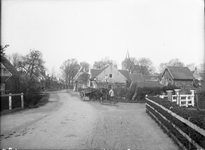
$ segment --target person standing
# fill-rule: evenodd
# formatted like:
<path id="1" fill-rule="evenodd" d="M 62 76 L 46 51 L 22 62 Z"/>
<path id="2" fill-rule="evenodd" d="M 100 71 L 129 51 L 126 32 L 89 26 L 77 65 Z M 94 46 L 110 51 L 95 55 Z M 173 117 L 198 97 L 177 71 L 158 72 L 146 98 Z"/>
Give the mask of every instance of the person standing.
<path id="1" fill-rule="evenodd" d="M 113 88 L 111 88 L 109 92 L 109 94 L 112 102 L 113 101 L 115 104 L 114 93 Z"/>

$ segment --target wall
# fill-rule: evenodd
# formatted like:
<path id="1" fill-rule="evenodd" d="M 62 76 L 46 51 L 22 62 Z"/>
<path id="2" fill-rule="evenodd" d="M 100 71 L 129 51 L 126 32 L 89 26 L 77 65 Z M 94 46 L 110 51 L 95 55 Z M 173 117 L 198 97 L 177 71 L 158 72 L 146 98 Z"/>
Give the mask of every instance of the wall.
<path id="1" fill-rule="evenodd" d="M 168 84 L 169 83 L 173 84 L 173 80 L 169 72 L 167 71 L 169 70 L 165 70 L 165 72 L 162 78 L 161 83 L 162 85 L 167 86 Z"/>
<path id="2" fill-rule="evenodd" d="M 9 78 L 5 83 L 5 91 L 6 95 L 8 93 L 18 93 L 19 91 L 19 86 L 20 86 L 19 82 L 19 78 L 13 77 L 13 76 Z"/>
<path id="3" fill-rule="evenodd" d="M 186 91 L 191 91 L 189 90 L 194 89 L 193 85 L 193 81 L 176 81 L 175 79 L 174 83 L 175 85 L 181 88 L 181 90 L 185 92 Z"/>
<path id="4" fill-rule="evenodd" d="M 108 82 L 113 83 L 117 82 L 120 83 L 126 83 L 126 77 L 123 76 L 115 67 L 110 65 L 109 67 L 108 67 L 102 72 L 97 76 L 97 79 L 100 81 L 105 81 L 105 76 L 111 74 L 112 74 L 113 77 L 110 79 L 108 79 Z"/>

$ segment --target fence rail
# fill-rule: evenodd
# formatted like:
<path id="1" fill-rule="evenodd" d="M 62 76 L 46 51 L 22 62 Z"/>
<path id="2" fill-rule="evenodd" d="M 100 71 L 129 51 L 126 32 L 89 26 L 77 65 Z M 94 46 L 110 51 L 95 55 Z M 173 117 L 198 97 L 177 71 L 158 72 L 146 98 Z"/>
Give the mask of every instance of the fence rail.
<path id="1" fill-rule="evenodd" d="M 185 119 L 182 117 L 174 113 L 168 109 L 161 105 L 147 98 L 146 99 L 146 100 L 157 106 L 162 109 L 166 112 L 188 126 L 190 128 L 191 128 L 200 134 L 205 137 L 205 130 L 194 124 L 189 121 L 190 120 Z M 203 149 L 199 144 L 194 141 L 191 137 L 184 132 L 177 126 L 172 122 L 165 117 L 159 112 L 157 110 L 147 103 L 146 104 L 146 111 L 149 111 L 147 112 L 152 113 L 148 110 L 151 109 L 165 120 L 174 128 L 181 134 L 192 144 L 198 149 Z M 154 114 L 151 114 L 153 117 L 158 119 Z M 180 140 L 177 140 L 178 144 L 182 144 L 178 141 Z M 175 136 L 174 138 L 176 138 Z M 161 125 L 161 122 L 160 123 Z"/>
<path id="2" fill-rule="evenodd" d="M 13 94 L 9 93 L 11 94 L 1 95 L 1 98 L 8 97 L 8 106 L 9 104 L 8 109 L 11 110 L 16 106 L 12 106 L 14 105 L 14 101 L 15 101 L 17 100 L 13 97 L 16 96 L 14 97 L 19 96 L 20 96 L 20 106 L 23 110 L 24 106 L 24 94 L 22 93 L 17 94 Z M 2 104 L 2 101 L 1 102 Z"/>
<path id="3" fill-rule="evenodd" d="M 190 106 L 194 106 L 194 95 L 172 95 L 172 102 L 176 102 L 179 106 L 186 106 L 186 107 Z M 178 100 L 179 98 L 179 102 Z"/>
<path id="4" fill-rule="evenodd" d="M 163 98 L 168 98 L 168 100 L 170 100 L 172 102 L 176 102 L 178 106 L 179 104 L 180 108 L 182 106 L 186 106 L 186 107 L 190 106 L 194 106 L 195 105 L 194 100 L 194 90 L 190 90 L 191 92 L 191 94 L 179 94 L 179 91 L 178 90 L 174 91 L 177 93 L 174 95 L 170 94 L 173 92 L 171 91 L 167 91 L 168 94 L 166 95 L 159 95 L 159 97 L 165 99 Z"/>

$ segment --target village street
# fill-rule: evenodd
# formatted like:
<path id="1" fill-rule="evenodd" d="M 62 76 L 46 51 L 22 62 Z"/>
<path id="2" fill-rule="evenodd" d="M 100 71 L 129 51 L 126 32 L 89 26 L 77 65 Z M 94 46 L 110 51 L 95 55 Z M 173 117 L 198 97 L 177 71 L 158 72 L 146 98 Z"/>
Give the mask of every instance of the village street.
<path id="1" fill-rule="evenodd" d="M 117 103 L 116 105 L 100 104 L 99 102 L 85 101 L 80 100 L 78 94 L 71 91 L 64 90 L 56 92 L 51 92 L 50 95 L 49 102 L 45 105 L 38 108 L 35 108 L 1 116 L 1 148 L 33 149 L 117 149 L 160 150 L 177 150 L 178 148 L 173 142 L 145 112 L 145 104 L 125 103 Z"/>

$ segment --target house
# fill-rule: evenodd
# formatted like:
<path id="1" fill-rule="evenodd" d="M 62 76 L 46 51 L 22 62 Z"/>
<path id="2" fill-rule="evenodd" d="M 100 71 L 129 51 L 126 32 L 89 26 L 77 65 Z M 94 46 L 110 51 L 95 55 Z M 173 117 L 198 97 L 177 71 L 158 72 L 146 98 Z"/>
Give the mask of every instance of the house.
<path id="1" fill-rule="evenodd" d="M 81 67 L 74 77 L 73 79 L 74 81 L 74 87 L 73 91 L 78 91 L 79 86 L 80 87 L 84 88 L 88 86 L 89 76 L 90 78 L 89 71 L 90 70 L 85 69 L 87 68 Z"/>
<path id="2" fill-rule="evenodd" d="M 1 94 L 15 93 L 19 93 L 20 91 L 19 92 L 20 80 L 20 75 L 19 73 L 13 65 L 3 56 L 1 56 Z"/>
<path id="3" fill-rule="evenodd" d="M 123 87 L 129 86 L 129 85 L 131 82 L 130 76 L 128 71 L 126 70 L 119 70 L 112 65 L 109 65 L 101 69 L 90 69 L 89 73 L 90 75 L 89 82 L 89 86 L 96 88 L 101 86 L 105 87 L 103 86 L 111 85 Z"/>
<path id="4" fill-rule="evenodd" d="M 80 87 L 84 88 L 88 86 L 89 76 L 90 76 L 89 73 L 85 72 L 83 73 L 77 77 L 74 81 L 74 89 L 72 90 L 77 91 L 78 91 L 79 86 Z"/>
<path id="5" fill-rule="evenodd" d="M 160 82 L 163 86 L 167 86 L 169 84 L 174 85 L 181 88 L 181 89 L 186 91 L 187 90 L 193 89 L 193 83 L 194 77 L 192 73 L 189 69 L 188 67 L 177 67 L 170 66 L 166 67 L 162 75 L 162 78 Z"/>

